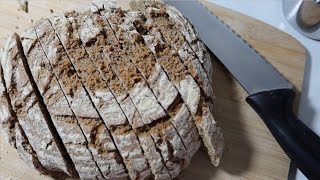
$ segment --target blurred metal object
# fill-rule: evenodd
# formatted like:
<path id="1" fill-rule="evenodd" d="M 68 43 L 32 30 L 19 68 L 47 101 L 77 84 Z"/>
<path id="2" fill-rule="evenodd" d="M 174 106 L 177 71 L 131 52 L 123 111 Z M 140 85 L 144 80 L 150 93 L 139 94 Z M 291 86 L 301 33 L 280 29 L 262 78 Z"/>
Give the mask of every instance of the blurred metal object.
<path id="1" fill-rule="evenodd" d="M 290 24 L 297 30 L 302 34 L 312 39 L 319 40 L 320 40 L 320 0 L 283 0 L 282 4 L 283 6 L 283 11 L 285 16 Z"/>

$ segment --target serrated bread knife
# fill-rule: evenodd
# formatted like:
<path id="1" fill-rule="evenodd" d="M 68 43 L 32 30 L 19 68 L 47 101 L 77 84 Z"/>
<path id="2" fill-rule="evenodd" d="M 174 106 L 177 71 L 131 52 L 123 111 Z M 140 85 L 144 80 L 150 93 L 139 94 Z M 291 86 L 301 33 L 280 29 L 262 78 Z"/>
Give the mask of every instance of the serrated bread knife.
<path id="1" fill-rule="evenodd" d="M 199 2 L 196 0 L 164 0 L 167 4 L 176 8 L 192 23 L 199 36 L 206 45 L 218 58 L 239 82 L 249 95 L 246 100 L 250 105 L 259 115 L 263 120 L 281 147 L 302 172 L 310 179 L 320 179 L 320 138 L 310 129 L 299 120 L 293 112 L 293 103 L 295 96 L 294 86 L 287 80 L 255 50 L 216 16 Z"/>

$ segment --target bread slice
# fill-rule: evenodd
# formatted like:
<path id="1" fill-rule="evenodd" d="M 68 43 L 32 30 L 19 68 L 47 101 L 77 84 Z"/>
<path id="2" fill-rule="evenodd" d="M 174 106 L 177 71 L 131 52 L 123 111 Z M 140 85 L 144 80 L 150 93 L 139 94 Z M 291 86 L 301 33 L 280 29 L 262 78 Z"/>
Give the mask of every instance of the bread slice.
<path id="1" fill-rule="evenodd" d="M 209 52 L 208 51 L 205 45 L 201 42 L 196 35 L 196 33 L 189 21 L 184 17 L 182 15 L 177 9 L 171 6 L 164 6 L 164 7 L 169 19 L 177 30 L 183 34 L 185 38 L 189 45 L 196 54 L 196 55 L 198 59 L 201 63 L 205 70 L 209 79 L 210 83 L 213 84 L 212 79 L 213 81 L 213 67 Z"/>
<path id="2" fill-rule="evenodd" d="M 49 171 L 43 167 L 36 154 L 30 144 L 26 136 L 17 119 L 16 114 L 13 109 L 11 105 L 11 101 L 7 92 L 4 82 L 2 68 L 0 65 L 0 76 L 1 74 L 0 83 L 0 102 L 1 106 L 0 115 L 1 131 L 5 131 L 1 134 L 3 134 L 8 143 L 14 147 L 17 151 L 20 157 L 31 167 L 33 167 L 42 173 L 46 174 L 50 174 L 50 171 Z M 60 176 L 64 176 L 61 173 Z"/>
<path id="3" fill-rule="evenodd" d="M 101 178 L 102 176 L 94 160 L 90 151 L 87 146 L 87 141 L 79 125 L 75 116 L 70 108 L 56 77 L 53 73 L 50 64 L 46 58 L 33 27 L 24 32 L 21 37 L 24 49 L 30 70 L 47 107 L 53 122 L 71 158 L 75 165 L 75 167 L 79 174 L 80 178 Z"/>
<path id="4" fill-rule="evenodd" d="M 17 121 L 17 119 L 15 113 L 12 108 L 9 98 L 4 82 L 3 73 L 1 65 L 0 66 L 0 113 L 0 131 L 2 131 L 1 135 L 2 134 L 4 135 L 5 141 L 14 147 L 16 147 L 15 130 L 15 124 Z"/>
<path id="5" fill-rule="evenodd" d="M 183 102 L 179 105 L 181 106 L 175 114 L 174 119 L 173 117 L 172 122 L 174 126 L 177 130 L 186 147 L 187 151 L 188 154 L 190 158 L 193 157 L 200 147 L 201 146 L 201 142 L 199 134 L 195 125 L 192 119 L 190 112 L 187 107 Z"/>
<path id="6" fill-rule="evenodd" d="M 70 177 L 65 174 L 66 173 L 57 172 L 44 168 L 39 160 L 37 155 L 36 153 L 31 146 L 22 128 L 19 124 L 20 123 L 16 123 L 15 129 L 16 137 L 15 135 L 16 143 L 16 148 L 19 155 L 29 166 L 34 168 L 44 175 L 49 175 L 54 178 L 57 179 L 64 179 Z"/>
<path id="7" fill-rule="evenodd" d="M 126 171 L 120 156 L 110 136 L 109 132 L 103 123 L 81 83 L 81 81 L 78 77 L 61 43 L 48 20 L 44 20 L 41 25 L 35 27 L 43 49 L 49 61 L 54 73 L 58 78 L 59 83 L 74 113 L 77 118 L 81 128 L 87 139 L 89 148 L 102 174 L 106 176 L 111 175 L 110 172 L 117 172 L 120 177 L 125 178 L 127 177 Z"/>
<path id="8" fill-rule="evenodd" d="M 6 53 L 1 60 L 1 64 L 3 69 L 3 75 L 8 93 L 11 100 L 11 104 L 19 122 L 29 140 L 29 142 L 37 154 L 42 165 L 47 169 L 51 169 L 58 172 L 65 173 L 71 176 L 75 175 L 72 163 L 68 161 L 65 150 L 59 139 L 54 132 L 54 128 L 50 127 L 47 123 L 50 123 L 50 119 L 44 111 L 45 107 L 40 102 L 37 96 L 34 88 L 31 84 L 30 80 L 23 63 L 23 53 L 21 49 L 21 46 L 18 35 L 15 34 L 7 41 L 4 53 Z"/>
<path id="9" fill-rule="evenodd" d="M 173 179 L 172 178 L 169 172 L 165 162 L 164 161 L 162 153 L 161 155 L 161 150 L 157 149 L 160 148 L 155 144 L 154 140 L 150 134 L 149 132 L 139 132 L 138 134 L 137 132 L 140 142 L 140 143 L 144 151 L 144 153 L 147 158 L 152 172 L 154 176 L 154 179 L 159 180 Z"/>
<path id="10" fill-rule="evenodd" d="M 189 158 L 181 140 L 177 133 L 175 129 L 171 124 L 170 121 L 165 121 L 165 122 L 158 124 L 150 129 L 149 132 L 154 140 L 156 145 L 161 151 L 162 156 L 167 167 L 170 175 L 173 178 L 178 176 L 183 168 L 189 163 Z"/>
<path id="11" fill-rule="evenodd" d="M 222 133 L 220 129 L 213 118 L 210 107 L 212 107 L 212 103 L 210 99 L 208 100 L 204 98 L 205 95 L 200 96 L 200 88 L 198 84 L 190 74 L 193 74 L 184 65 L 180 60 L 179 54 L 175 49 L 171 47 L 172 44 L 164 39 L 160 29 L 156 25 L 152 24 L 152 21 L 146 22 L 147 19 L 143 18 L 142 14 L 138 12 L 128 12 L 127 15 L 134 23 L 138 30 L 140 27 L 140 32 L 144 32 L 143 39 L 144 37 L 145 42 L 153 52 L 157 60 L 165 70 L 169 77 L 180 93 L 183 100 L 186 104 L 191 114 L 204 143 L 208 150 L 211 160 L 214 165 L 218 165 L 223 149 L 223 142 Z M 198 98 L 193 98 L 195 96 Z"/>
<path id="12" fill-rule="evenodd" d="M 99 33 L 103 31 L 101 27 L 100 29 L 93 23 L 93 19 L 97 19 L 97 15 L 91 14 L 86 18 L 74 12 L 67 15 L 67 16 L 70 21 L 73 21 L 73 26 L 79 27 L 75 29 L 78 33 L 93 63 L 97 64 L 98 70 L 104 75 L 104 79 L 112 90 L 115 96 L 127 117 L 134 117 L 134 121 L 129 121 L 133 128 L 136 128 L 132 123 L 139 122 L 143 122 L 140 115 L 135 108 L 129 95 L 126 97 L 127 101 L 125 105 L 121 106 L 122 100 L 121 96 L 124 96 L 126 92 L 124 88 L 118 78 L 113 72 L 109 66 L 104 66 L 103 70 L 102 68 L 104 61 L 103 51 L 105 43 L 105 39 L 102 34 Z M 140 144 L 149 163 L 150 167 L 155 179 L 166 179 L 170 178 L 169 174 L 162 160 L 161 154 L 157 150 L 153 140 L 148 132 L 141 133 L 136 129 L 136 133 L 140 142 Z M 87 32 L 86 28 L 92 29 L 93 31 Z M 98 47 L 100 47 L 101 51 L 97 50 Z M 132 109 L 134 110 L 128 110 L 128 108 Z M 136 114 L 131 114 L 133 112 Z M 93 34 L 94 31 L 96 34 Z M 117 84 L 117 86 L 113 85 Z"/>
<path id="13" fill-rule="evenodd" d="M 53 26 L 58 36 L 68 34 L 72 37 L 65 38 L 60 38 L 61 41 L 66 50 L 69 55 L 70 59 L 83 83 L 95 106 L 105 123 L 111 131 L 111 135 L 114 139 L 115 145 L 119 151 L 129 172 L 129 176 L 133 179 L 139 178 L 146 179 L 150 177 L 151 173 L 146 159 L 143 153 L 136 135 L 132 130 L 119 106 L 114 98 L 113 94 L 108 89 L 107 83 L 103 79 L 102 75 L 98 72 L 81 43 L 80 38 L 70 25 L 69 27 L 67 18 L 63 18 L 59 20 L 55 19 L 51 21 Z M 115 114 L 124 116 L 124 122 L 119 118 L 117 122 L 116 117 L 114 122 L 110 121 L 114 113 L 110 112 L 110 108 L 120 110 Z M 109 98 L 97 97 L 93 97 L 103 93 L 104 90 L 108 94 Z M 109 107 L 105 104 L 110 104 Z"/>

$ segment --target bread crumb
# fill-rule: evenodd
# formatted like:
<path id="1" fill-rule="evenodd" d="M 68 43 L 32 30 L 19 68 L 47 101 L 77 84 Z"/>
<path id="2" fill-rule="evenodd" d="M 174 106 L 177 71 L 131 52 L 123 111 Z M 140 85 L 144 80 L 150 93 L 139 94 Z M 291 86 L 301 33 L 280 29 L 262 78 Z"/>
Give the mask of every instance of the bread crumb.
<path id="1" fill-rule="evenodd" d="M 20 9 L 26 12 L 27 14 L 28 12 L 28 0 L 17 0 L 19 4 Z"/>
<path id="2" fill-rule="evenodd" d="M 53 13 L 54 12 L 53 9 L 50 9 L 50 13 Z"/>

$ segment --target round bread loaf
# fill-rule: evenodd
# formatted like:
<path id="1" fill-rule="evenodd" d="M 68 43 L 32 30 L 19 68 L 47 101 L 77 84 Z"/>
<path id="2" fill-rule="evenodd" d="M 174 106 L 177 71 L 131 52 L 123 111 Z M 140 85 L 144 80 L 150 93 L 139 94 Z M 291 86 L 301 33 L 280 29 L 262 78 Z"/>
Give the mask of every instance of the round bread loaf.
<path id="1" fill-rule="evenodd" d="M 15 147 L 24 161 L 41 172 L 57 178 L 106 179 L 174 179 L 188 164 L 203 142 L 213 165 L 217 166 L 223 151 L 223 138 L 221 130 L 212 116 L 213 107 L 212 68 L 210 56 L 205 46 L 197 37 L 190 23 L 175 9 L 160 2 L 150 1 L 130 2 L 131 10 L 124 11 L 114 2 L 102 0 L 92 2 L 91 10 L 83 12 L 69 11 L 62 17 L 55 17 L 40 20 L 20 35 L 15 34 L 7 40 L 5 47 L 1 52 L 0 113 L 1 130 L 5 132 L 8 142 Z"/>

